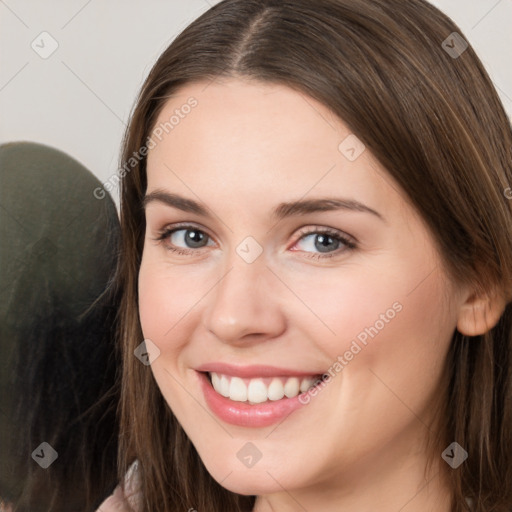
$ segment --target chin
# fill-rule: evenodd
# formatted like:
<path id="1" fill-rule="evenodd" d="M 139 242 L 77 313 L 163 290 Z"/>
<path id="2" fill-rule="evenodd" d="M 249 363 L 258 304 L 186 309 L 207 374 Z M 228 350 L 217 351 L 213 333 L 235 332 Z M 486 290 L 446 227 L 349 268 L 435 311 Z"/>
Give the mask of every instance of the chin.
<path id="1" fill-rule="evenodd" d="M 282 464 L 275 461 L 265 464 L 263 459 L 251 468 L 246 468 L 236 459 L 235 463 L 228 462 L 224 453 L 222 461 L 214 457 L 207 459 L 202 459 L 204 465 L 209 473 L 219 485 L 234 493 L 245 495 L 264 495 L 282 492 L 283 488 L 289 489 L 299 485 L 305 485 L 305 482 L 300 482 L 300 467 L 295 474 L 294 468 L 284 462 Z"/>
<path id="2" fill-rule="evenodd" d="M 265 472 L 261 472 L 254 474 L 249 470 L 246 472 L 242 472 L 242 473 L 234 471 L 227 478 L 226 475 L 214 474 L 211 476 L 223 487 L 232 492 L 237 494 L 250 496 L 253 495 L 263 495 L 276 493 L 282 491 L 282 487 L 272 478 Z"/>

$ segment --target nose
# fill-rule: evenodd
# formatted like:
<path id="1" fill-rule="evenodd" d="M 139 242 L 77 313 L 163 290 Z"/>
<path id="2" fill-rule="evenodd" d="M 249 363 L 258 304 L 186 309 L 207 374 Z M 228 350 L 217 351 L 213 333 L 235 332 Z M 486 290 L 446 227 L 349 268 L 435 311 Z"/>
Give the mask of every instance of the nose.
<path id="1" fill-rule="evenodd" d="M 261 342 L 278 336 L 286 329 L 286 322 L 281 300 L 283 289 L 279 294 L 280 282 L 267 267 L 262 256 L 250 264 L 235 254 L 228 268 L 214 288 L 208 295 L 209 301 L 204 312 L 203 321 L 206 329 L 215 335 L 220 341 L 231 344 L 246 344 L 252 342 Z"/>

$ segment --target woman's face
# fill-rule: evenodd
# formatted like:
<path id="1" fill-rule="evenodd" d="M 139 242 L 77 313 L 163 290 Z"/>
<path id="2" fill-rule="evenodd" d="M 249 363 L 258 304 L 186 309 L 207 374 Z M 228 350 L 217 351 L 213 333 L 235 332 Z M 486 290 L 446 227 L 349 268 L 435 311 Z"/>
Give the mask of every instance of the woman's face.
<path id="1" fill-rule="evenodd" d="M 309 490 L 333 493 L 397 481 L 389 491 L 399 495 L 408 481 L 421 481 L 425 457 L 423 445 L 446 355 L 457 321 L 460 295 L 444 273 L 431 235 L 394 181 L 342 122 L 316 100 L 283 86 L 231 79 L 188 85 L 167 102 L 157 121 L 147 163 L 146 232 L 139 278 L 139 308 L 143 334 L 161 351 L 150 367 L 163 396 L 195 446 L 209 472 L 224 487 L 242 494 L 289 493 L 304 504 Z M 304 391 L 322 374 L 330 375 L 308 392 Z M 166 228 L 175 232 L 156 240 Z"/>

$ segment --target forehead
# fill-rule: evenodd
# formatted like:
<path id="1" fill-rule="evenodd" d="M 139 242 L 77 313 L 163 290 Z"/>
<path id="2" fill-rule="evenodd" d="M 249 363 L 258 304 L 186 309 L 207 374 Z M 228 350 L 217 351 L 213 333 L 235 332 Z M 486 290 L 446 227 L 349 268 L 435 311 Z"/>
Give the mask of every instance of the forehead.
<path id="1" fill-rule="evenodd" d="M 204 193 L 215 190 L 220 201 L 236 202 L 234 190 L 240 202 L 259 195 L 277 202 L 285 194 L 292 199 L 307 195 L 348 194 L 385 210 L 383 203 L 385 189 L 389 188 L 385 171 L 366 149 L 356 160 L 347 159 L 345 141 L 353 142 L 350 129 L 325 106 L 303 93 L 281 85 L 234 79 L 218 81 L 190 84 L 182 88 L 166 102 L 154 126 L 152 138 L 155 144 L 148 154 L 148 190 L 159 188 L 181 191 L 189 195 L 193 191 Z"/>
<path id="2" fill-rule="evenodd" d="M 214 147 L 230 146 L 229 156 L 233 158 L 241 152 L 247 152 L 252 147 L 255 152 L 266 156 L 271 150 L 282 149 L 291 149 L 304 154 L 337 150 L 337 142 L 350 132 L 339 119 L 322 104 L 300 92 L 282 85 L 235 79 L 226 79 L 219 81 L 191 84 L 182 88 L 165 103 L 155 125 L 155 130 L 163 130 L 162 139 L 172 139 L 178 144 L 194 136 L 201 141 L 202 148 L 210 150 Z M 187 107 L 191 103 L 195 103 L 194 107 Z M 159 151 L 166 145 L 159 145 Z"/>

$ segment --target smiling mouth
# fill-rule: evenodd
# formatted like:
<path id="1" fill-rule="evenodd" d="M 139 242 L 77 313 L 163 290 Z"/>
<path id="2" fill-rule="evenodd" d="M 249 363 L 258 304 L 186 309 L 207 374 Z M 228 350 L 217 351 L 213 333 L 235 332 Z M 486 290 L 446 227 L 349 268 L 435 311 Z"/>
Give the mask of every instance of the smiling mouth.
<path id="1" fill-rule="evenodd" d="M 260 404 L 271 401 L 278 401 L 284 398 L 293 398 L 303 393 L 316 386 L 321 379 L 321 374 L 304 377 L 285 376 L 281 377 L 242 378 L 214 372 L 204 372 L 215 391 L 222 396 L 236 402 L 243 402 L 251 405 Z"/>

